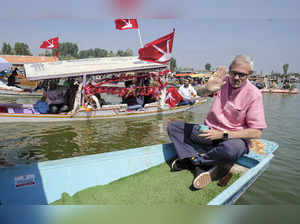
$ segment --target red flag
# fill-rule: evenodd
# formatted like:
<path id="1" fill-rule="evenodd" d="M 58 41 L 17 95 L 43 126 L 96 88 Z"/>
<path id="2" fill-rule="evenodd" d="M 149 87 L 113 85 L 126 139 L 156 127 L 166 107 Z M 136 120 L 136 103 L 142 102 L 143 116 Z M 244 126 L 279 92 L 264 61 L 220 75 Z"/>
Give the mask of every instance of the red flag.
<path id="1" fill-rule="evenodd" d="M 153 62 L 158 63 L 162 63 L 162 64 L 170 61 L 171 60 L 171 56 L 175 31 L 175 29 L 174 28 L 173 32 L 156 40 L 145 45 L 144 48 L 140 48 L 138 52 L 139 54 L 139 59 L 141 60 Z"/>
<path id="2" fill-rule="evenodd" d="M 137 19 L 116 19 L 115 21 L 116 29 L 120 30 L 133 29 L 138 29 L 138 26 Z"/>
<path id="3" fill-rule="evenodd" d="M 167 92 L 166 97 L 166 103 L 170 105 L 170 107 L 175 107 L 182 99 L 183 101 L 183 97 L 180 94 L 175 87 L 170 87 Z"/>
<path id="4" fill-rule="evenodd" d="M 59 38 L 57 37 L 53 38 L 52 38 L 46 41 L 42 41 L 44 42 L 40 45 L 40 48 L 49 49 L 57 49 L 58 47 Z"/>

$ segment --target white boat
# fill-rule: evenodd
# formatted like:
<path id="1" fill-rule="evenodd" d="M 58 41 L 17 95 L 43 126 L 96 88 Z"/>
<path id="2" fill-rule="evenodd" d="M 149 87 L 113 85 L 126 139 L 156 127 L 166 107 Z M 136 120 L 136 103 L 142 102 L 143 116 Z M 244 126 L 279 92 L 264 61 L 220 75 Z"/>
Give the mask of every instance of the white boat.
<path id="1" fill-rule="evenodd" d="M 190 110 L 206 102 L 206 99 L 202 99 L 193 105 L 189 105 L 174 107 L 167 107 L 162 110 L 158 104 L 146 104 L 143 110 L 135 111 L 137 110 L 128 110 L 126 104 L 110 105 L 104 105 L 101 109 L 97 110 L 90 110 L 82 109 L 78 111 L 74 114 L 40 114 L 35 112 L 33 105 L 25 104 L 0 104 L 0 111 L 6 108 L 7 112 L 0 112 L 0 123 L 30 122 L 39 122 L 78 121 L 88 120 L 103 119 L 129 118 L 134 117 L 140 117 L 165 114 L 170 114 Z"/>
<path id="2" fill-rule="evenodd" d="M 274 93 L 289 94 L 299 94 L 299 90 L 297 88 L 292 90 L 286 89 L 269 89 L 265 88 L 260 90 L 262 91 L 260 92 L 265 93 Z"/>
<path id="3" fill-rule="evenodd" d="M 99 76 L 104 78 L 110 75 L 116 76 L 120 74 L 128 73 L 133 74 L 143 74 L 146 72 L 159 72 L 166 69 L 166 65 L 142 61 L 135 57 L 113 57 L 109 58 L 98 58 L 64 61 L 51 62 L 47 63 L 25 64 L 26 78 L 29 80 L 47 80 L 59 78 L 66 78 L 70 77 L 75 78 L 82 78 L 83 85 L 85 85 L 87 79 L 93 77 Z M 0 123 L 21 122 L 41 122 L 64 121 L 103 119 L 122 118 L 147 116 L 161 114 L 167 114 L 179 112 L 187 110 L 206 102 L 206 99 L 199 98 L 194 105 L 190 105 L 175 107 L 169 107 L 168 105 L 156 102 L 154 103 L 146 104 L 142 110 L 128 110 L 127 105 L 126 104 L 104 105 L 100 108 L 94 109 L 86 109 L 82 107 L 74 111 L 68 113 L 52 114 L 40 114 L 35 110 L 33 105 L 21 104 L 0 104 Z M 79 101 L 83 105 L 82 99 L 83 95 Z M 79 91 L 79 97 L 81 94 Z"/>

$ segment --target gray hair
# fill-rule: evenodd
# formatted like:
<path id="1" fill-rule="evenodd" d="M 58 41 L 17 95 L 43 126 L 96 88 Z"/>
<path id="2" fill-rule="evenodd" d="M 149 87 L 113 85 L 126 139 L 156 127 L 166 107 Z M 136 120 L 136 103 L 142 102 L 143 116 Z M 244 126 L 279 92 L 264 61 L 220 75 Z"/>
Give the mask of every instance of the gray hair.
<path id="1" fill-rule="evenodd" d="M 245 55 L 239 55 L 235 56 L 235 57 L 230 65 L 230 69 L 232 65 L 235 64 L 240 63 L 244 64 L 245 63 L 249 64 L 251 72 L 252 73 L 254 68 L 254 64 L 252 59 L 249 56 Z"/>

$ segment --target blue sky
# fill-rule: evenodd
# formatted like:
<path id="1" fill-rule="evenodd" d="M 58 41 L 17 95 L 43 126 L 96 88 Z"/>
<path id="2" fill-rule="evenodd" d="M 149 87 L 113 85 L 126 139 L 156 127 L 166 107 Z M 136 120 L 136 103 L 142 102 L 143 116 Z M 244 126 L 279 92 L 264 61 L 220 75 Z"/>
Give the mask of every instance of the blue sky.
<path id="1" fill-rule="evenodd" d="M 176 59 L 179 66 L 193 67 L 196 69 L 203 68 L 208 61 L 213 67 L 222 65 L 227 66 L 236 54 L 247 54 L 254 59 L 255 71 L 271 72 L 272 70 L 282 72 L 282 64 L 289 63 L 289 71 L 300 72 L 300 47 L 299 43 L 300 37 L 300 1 L 294 0 L 206 0 L 187 0 L 184 5 L 180 0 L 140 0 L 141 2 L 137 11 L 130 14 L 138 19 L 144 44 L 171 32 L 174 27 L 176 29 L 173 50 L 173 55 Z M 0 39 L 0 46 L 5 42 L 9 42 L 12 46 L 16 42 L 23 42 L 28 43 L 34 56 L 43 51 L 39 47 L 42 41 L 58 35 L 62 43 L 67 41 L 77 43 L 80 50 L 99 47 L 109 50 L 132 48 L 136 56 L 140 46 L 136 30 L 116 31 L 114 25 L 114 20 L 123 14 L 114 12 L 111 1 L 103 0 L 68 0 L 62 1 L 54 0 L 48 1 L 28 0 L 24 1 L 11 0 L 1 2 L 0 24 L 1 28 Z"/>

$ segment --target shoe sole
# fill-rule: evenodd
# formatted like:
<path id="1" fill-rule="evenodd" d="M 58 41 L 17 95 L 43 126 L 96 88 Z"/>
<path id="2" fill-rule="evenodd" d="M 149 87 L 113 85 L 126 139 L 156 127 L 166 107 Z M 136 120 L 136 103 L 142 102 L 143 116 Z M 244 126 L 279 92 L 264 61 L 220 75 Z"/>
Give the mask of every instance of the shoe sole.
<path id="1" fill-rule="evenodd" d="M 171 166 L 172 171 L 173 170 L 175 165 L 178 160 L 179 159 L 175 159 L 172 163 Z"/>
<path id="2" fill-rule="evenodd" d="M 217 167 L 213 167 L 212 169 L 206 172 L 204 172 L 197 176 L 193 181 L 193 187 L 196 189 L 201 189 L 205 187 L 211 183 L 212 182 L 212 178 L 211 176 L 213 172 L 217 169 Z"/>
<path id="3" fill-rule="evenodd" d="M 175 172 L 180 170 L 175 170 L 174 167 L 177 161 L 178 163 L 179 159 L 175 159 L 171 164 L 171 171 L 174 172 Z"/>

